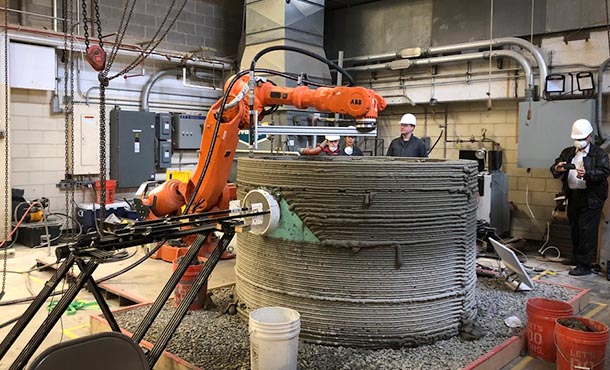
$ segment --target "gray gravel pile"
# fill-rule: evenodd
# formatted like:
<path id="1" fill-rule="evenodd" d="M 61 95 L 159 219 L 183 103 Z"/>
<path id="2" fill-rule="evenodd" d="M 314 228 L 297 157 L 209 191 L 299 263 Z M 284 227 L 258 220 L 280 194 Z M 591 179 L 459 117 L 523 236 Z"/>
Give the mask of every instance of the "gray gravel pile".
<path id="1" fill-rule="evenodd" d="M 371 350 L 357 348 L 324 346 L 299 342 L 299 369 L 331 370 L 342 369 L 346 370 L 371 369 L 388 370 L 404 369 L 449 370 L 461 368 L 483 355 L 510 337 L 519 333 L 521 329 L 512 329 L 503 324 L 506 318 L 513 315 L 519 317 L 525 326 L 527 317 L 525 309 L 528 298 L 539 297 L 567 301 L 578 292 L 558 286 L 538 283 L 534 291 L 516 293 L 507 288 L 503 280 L 491 278 L 478 278 L 476 291 L 478 307 L 477 323 L 487 335 L 477 341 L 464 341 L 457 337 L 414 348 Z M 168 351 L 203 369 L 249 369 L 249 343 L 247 322 L 236 315 L 232 316 L 223 314 L 226 308 L 232 301 L 232 288 L 222 288 L 213 292 L 213 299 L 216 307 L 208 311 L 196 311 L 188 314 L 168 346 Z M 117 314 L 117 320 L 121 327 L 133 332 L 147 310 L 141 308 Z M 173 307 L 167 304 L 145 339 L 152 342 L 158 334 L 159 327 L 166 322 L 173 311 Z"/>

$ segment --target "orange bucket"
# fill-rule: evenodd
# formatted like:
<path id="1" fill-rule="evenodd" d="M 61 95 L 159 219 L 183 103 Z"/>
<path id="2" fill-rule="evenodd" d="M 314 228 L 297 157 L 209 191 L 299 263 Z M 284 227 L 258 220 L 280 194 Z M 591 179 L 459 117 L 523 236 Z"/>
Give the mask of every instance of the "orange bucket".
<path id="1" fill-rule="evenodd" d="M 586 331 L 573 329 L 565 326 L 558 319 L 555 328 L 555 337 L 557 349 L 557 370 L 574 370 L 578 369 L 601 370 L 605 369 L 604 365 L 606 354 L 606 348 L 608 341 L 608 327 L 604 324 L 600 322 L 578 317 L 570 317 L 570 319 L 577 320 L 594 331 Z"/>
<path id="2" fill-rule="evenodd" d="M 202 269 L 205 263 L 197 261 L 197 264 L 190 264 L 174 290 L 174 306 L 177 307 L 184 298 L 196 279 L 197 276 Z M 189 310 L 197 310 L 203 308 L 207 298 L 207 280 L 206 282 L 199 291 L 195 299 L 189 307 Z M 180 257 L 172 262 L 172 271 L 175 271 L 178 265 Z"/>
<path id="3" fill-rule="evenodd" d="M 573 309 L 571 305 L 565 302 L 541 298 L 530 298 L 527 303 L 527 327 L 528 349 L 530 355 L 551 362 L 556 362 L 556 350 L 554 341 L 555 319 L 573 316 Z"/>
<path id="4" fill-rule="evenodd" d="M 117 180 L 105 180 L 106 188 L 106 202 L 104 203 L 109 204 L 114 203 L 116 187 L 117 182 L 115 181 Z M 95 183 L 96 195 L 96 203 L 100 204 L 101 202 L 101 183 L 98 179 Z"/>

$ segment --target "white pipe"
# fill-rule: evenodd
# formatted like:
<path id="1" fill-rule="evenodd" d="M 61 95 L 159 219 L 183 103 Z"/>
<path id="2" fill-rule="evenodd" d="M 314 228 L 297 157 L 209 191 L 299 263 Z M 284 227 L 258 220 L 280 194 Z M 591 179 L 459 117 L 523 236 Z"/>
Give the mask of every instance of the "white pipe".
<path id="1" fill-rule="evenodd" d="M 409 61 L 411 66 L 423 66 L 468 61 L 480 59 L 488 59 L 490 54 L 489 50 L 484 52 L 465 54 L 460 54 L 445 56 L 430 58 L 414 59 Z M 491 57 L 494 58 L 507 57 L 515 60 L 520 64 L 524 71 L 525 79 L 528 85 L 526 89 L 526 98 L 529 99 L 532 97 L 532 91 L 534 84 L 534 79 L 531 66 L 528 60 L 522 54 L 509 50 L 496 50 L 491 52 Z M 376 70 L 391 69 L 391 63 L 390 63 L 367 66 L 349 67 L 344 69 L 348 71 L 371 71 Z"/>
<path id="2" fill-rule="evenodd" d="M 154 60 L 178 63 L 182 65 L 193 66 L 204 68 L 228 71 L 232 69 L 231 65 L 229 63 L 221 61 L 199 61 L 187 59 L 185 62 L 181 56 L 173 55 L 163 55 L 151 53 L 146 59 L 149 60 Z M 62 38 L 51 36 L 43 36 L 31 34 L 25 34 L 21 32 L 9 31 L 9 39 L 11 40 L 31 43 L 35 43 L 41 45 L 52 46 L 61 49 L 64 47 Z M 118 54 L 121 55 L 128 55 L 132 56 L 141 54 L 141 50 L 119 49 Z M 84 47 L 75 44 L 74 51 L 77 52 L 85 52 Z"/>

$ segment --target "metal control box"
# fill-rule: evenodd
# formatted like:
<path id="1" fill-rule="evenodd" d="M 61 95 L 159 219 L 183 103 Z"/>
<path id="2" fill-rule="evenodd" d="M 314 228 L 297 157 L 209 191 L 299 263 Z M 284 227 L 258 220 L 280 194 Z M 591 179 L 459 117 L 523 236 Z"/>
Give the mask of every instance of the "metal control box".
<path id="1" fill-rule="evenodd" d="M 155 114 L 151 112 L 137 111 L 126 111 L 114 109 L 110 113 L 110 177 L 118 181 L 118 186 L 122 188 L 131 187 L 137 187 L 144 181 L 154 180 L 155 170 Z"/>
<path id="2" fill-rule="evenodd" d="M 172 122 L 173 126 L 173 148 L 177 150 L 194 149 L 199 149 L 200 147 L 202 135 L 202 128 L 205 121 L 205 116 L 174 113 Z"/>
<path id="3" fill-rule="evenodd" d="M 156 147 L 157 157 L 157 168 L 162 169 L 171 167 L 172 147 L 171 141 L 159 141 Z"/>
<path id="4" fill-rule="evenodd" d="M 170 113 L 156 113 L 155 128 L 155 135 L 158 140 L 164 140 L 171 141 L 172 137 L 172 118 Z"/>

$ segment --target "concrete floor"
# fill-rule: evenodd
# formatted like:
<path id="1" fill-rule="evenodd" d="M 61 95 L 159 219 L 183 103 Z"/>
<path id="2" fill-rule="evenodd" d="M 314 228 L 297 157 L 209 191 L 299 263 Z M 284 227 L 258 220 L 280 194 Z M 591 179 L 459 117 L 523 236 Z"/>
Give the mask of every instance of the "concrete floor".
<path id="1" fill-rule="evenodd" d="M 37 261 L 55 262 L 46 248 L 36 249 L 15 245 L 15 256 L 8 259 L 8 268 L 6 294 L 3 301 L 29 296 L 38 292 L 51 275 L 52 271 L 34 271 L 28 274 L 23 273 L 36 265 Z M 108 289 L 131 296 L 135 300 L 146 302 L 153 301 L 173 270 L 171 264 L 160 260 L 149 259 L 135 269 L 106 283 Z M 544 281 L 591 289 L 590 301 L 595 304 L 586 309 L 590 312 L 595 309 L 593 319 L 610 325 L 610 314 L 607 306 L 610 302 L 610 281 L 607 281 L 605 275 L 593 275 L 582 277 L 572 277 L 567 274 L 569 267 L 556 263 L 541 261 L 532 255 L 527 265 L 557 272 L 557 275 L 545 275 L 539 279 Z M 62 319 L 51 332 L 37 353 L 52 344 L 66 340 L 89 334 L 89 316 L 100 313 L 97 305 L 76 311 L 73 315 L 64 314 Z M 7 369 L 46 316 L 46 310 L 42 309 L 21 336 L 0 364 L 0 370 Z M 234 268 L 235 260 L 222 260 L 212 274 L 208 287 L 212 288 L 234 283 Z M 554 369 L 555 365 L 526 356 L 515 359 L 502 370 L 535 369 Z M 127 260 L 100 266 L 94 275 L 96 279 L 121 269 L 141 257 L 144 253 L 143 248 L 137 248 L 135 255 Z M 4 322 L 22 314 L 27 307 L 25 304 L 6 306 L 0 306 L 0 321 Z M 96 301 L 89 292 L 83 291 L 77 297 L 87 303 Z M 119 307 L 119 299 L 110 299 L 109 304 L 112 309 Z M 0 338 L 4 338 L 10 330 L 11 326 L 0 329 Z M 608 362 L 605 368 L 610 368 Z"/>

